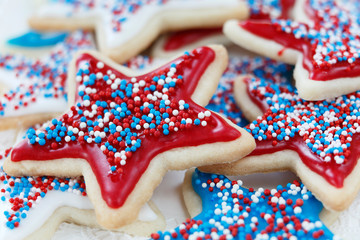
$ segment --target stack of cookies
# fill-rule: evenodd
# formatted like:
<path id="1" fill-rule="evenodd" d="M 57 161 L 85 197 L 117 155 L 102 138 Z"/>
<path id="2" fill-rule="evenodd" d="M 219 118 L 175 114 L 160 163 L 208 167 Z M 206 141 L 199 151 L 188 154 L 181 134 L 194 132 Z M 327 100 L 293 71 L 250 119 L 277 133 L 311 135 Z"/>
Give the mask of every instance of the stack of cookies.
<path id="1" fill-rule="evenodd" d="M 338 236 L 328 229 L 355 199 L 360 188 L 357 140 L 360 136 L 360 4 L 357 0 L 159 0 L 90 0 L 0 1 L 0 11 L 9 22 L 0 24 L 0 79 L 0 145 L 2 150 L 0 176 L 0 239 L 51 239 L 61 223 L 70 222 L 55 239 L 89 239 L 82 231 L 76 232 L 71 228 L 74 224 L 88 227 L 94 239 L 150 238 L 155 239 L 266 239 L 275 240 L 360 238 L 351 234 Z M 293 171 L 299 177 L 275 188 L 268 188 L 269 175 L 258 176 L 259 188 L 251 188 L 247 182 L 243 185 L 244 174 Z M 168 193 L 161 194 L 161 205 L 151 197 L 160 184 L 162 189 L 181 192 L 189 218 L 176 217 L 168 208 L 176 208 Z M 181 188 L 173 189 L 169 181 L 162 181 L 166 173 L 174 170 L 181 171 L 176 175 L 183 180 Z"/>

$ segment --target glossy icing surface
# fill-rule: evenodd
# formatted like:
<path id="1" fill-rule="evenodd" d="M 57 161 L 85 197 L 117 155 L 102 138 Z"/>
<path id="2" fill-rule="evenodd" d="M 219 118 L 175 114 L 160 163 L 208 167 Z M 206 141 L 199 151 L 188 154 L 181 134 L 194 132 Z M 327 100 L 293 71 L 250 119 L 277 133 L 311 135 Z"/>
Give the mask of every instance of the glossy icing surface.
<path id="1" fill-rule="evenodd" d="M 48 177 L 44 176 L 40 177 L 13 177 L 6 174 L 1 167 L 0 172 L 0 238 L 18 240 L 24 239 L 43 227 L 44 224 L 52 217 L 56 210 L 63 207 L 69 207 L 86 210 L 93 210 L 93 206 L 87 196 L 85 183 L 82 177 L 76 178 L 64 178 Z M 141 209 L 137 220 L 144 222 L 150 222 L 156 220 L 158 216 L 147 203 Z M 11 149 L 7 149 L 2 158 L 8 155 Z M 4 161 L 0 161 L 1 166 Z"/>
<path id="2" fill-rule="evenodd" d="M 222 29 L 220 28 L 212 28 L 210 29 L 195 29 L 187 30 L 176 32 L 167 37 L 163 47 L 165 51 L 169 51 L 179 49 L 189 44 L 191 44 L 198 41 L 211 36 L 215 35 L 222 34 Z"/>

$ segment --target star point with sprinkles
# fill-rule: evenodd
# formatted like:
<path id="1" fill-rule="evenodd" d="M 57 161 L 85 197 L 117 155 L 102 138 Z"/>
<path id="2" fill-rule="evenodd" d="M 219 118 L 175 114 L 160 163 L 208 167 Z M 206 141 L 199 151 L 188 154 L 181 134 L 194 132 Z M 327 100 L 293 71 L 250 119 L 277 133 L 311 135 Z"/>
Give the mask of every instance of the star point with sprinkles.
<path id="1" fill-rule="evenodd" d="M 264 44 L 264 49 L 259 49 L 260 53 L 265 49 L 268 49 L 266 54 L 270 57 L 291 63 L 296 65 L 294 76 L 299 93 L 304 99 L 311 100 L 320 100 L 353 92 L 359 89 L 360 75 L 360 61 L 359 57 L 360 49 L 360 40 L 358 33 L 360 29 L 359 20 L 359 2 L 350 0 L 340 1 L 326 0 L 301 0 L 294 9 L 295 16 L 295 20 L 285 19 L 273 19 L 265 21 L 250 20 L 242 22 L 232 23 L 228 25 L 229 29 L 227 35 L 233 35 L 233 41 L 256 52 L 256 46 L 249 43 L 245 38 L 260 41 Z M 231 34 L 230 28 L 239 30 L 238 34 Z M 239 37 L 240 31 L 244 36 L 244 38 Z M 240 38 L 236 39 L 235 35 Z"/>
<path id="2" fill-rule="evenodd" d="M 162 239 L 166 240 L 175 239 L 244 239 L 248 240 L 253 239 L 287 239 L 292 240 L 299 239 L 337 239 L 321 221 L 319 215 L 323 208 L 322 204 L 311 194 L 304 185 L 296 181 L 290 183 L 285 187 L 280 185 L 275 189 L 266 189 L 260 188 L 256 190 L 252 188 L 247 189 L 242 186 L 242 180 L 236 180 L 232 181 L 222 175 L 208 174 L 195 170 L 191 178 L 184 181 L 191 181 L 194 191 L 201 197 L 202 203 L 202 209 L 201 213 L 192 219 L 188 219 L 176 229 L 152 234 L 152 239 Z"/>
<path id="3" fill-rule="evenodd" d="M 243 149 L 226 148 L 226 144 L 243 139 L 252 140 L 246 132 L 229 125 L 224 119 L 200 106 L 193 101 L 191 97 L 195 90 L 199 93 L 198 85 L 206 71 L 221 59 L 222 47 L 202 47 L 187 53 L 172 62 L 144 75 L 134 77 L 130 77 L 88 53 L 83 54 L 76 60 L 77 72 L 76 76 L 77 90 L 76 102 L 68 112 L 44 125 L 41 130 L 30 129 L 26 139 L 13 148 L 11 156 L 5 163 L 5 170 L 11 173 L 18 171 L 16 164 L 30 164 L 36 164 L 36 174 L 50 174 L 44 166 L 48 164 L 70 164 L 78 159 L 86 160 L 91 170 L 91 174 L 82 169 L 89 167 L 79 167 L 77 174 L 83 174 L 86 180 L 91 179 L 97 189 L 95 196 L 90 196 L 95 190 L 89 191 L 90 200 L 102 202 L 94 205 L 96 211 L 110 210 L 129 211 L 123 206 L 129 206 L 127 199 L 139 193 L 136 187 L 144 183 L 141 177 L 154 178 L 145 174 L 148 168 L 162 172 L 168 168 L 172 168 L 170 159 L 166 167 L 157 165 L 162 157 L 156 157 L 166 153 L 182 163 L 175 163 L 176 168 L 185 168 L 197 164 L 195 156 L 190 159 L 171 154 L 171 150 L 180 148 L 195 153 L 200 150 L 199 146 L 220 142 L 224 142 L 224 149 L 238 156 L 251 151 L 252 146 L 244 144 Z M 130 217 L 123 214 L 114 219 L 103 216 L 111 224 L 124 224 Z M 221 71 L 212 73 L 212 78 L 206 79 L 209 87 L 216 75 L 221 76 Z M 66 170 L 57 168 L 53 173 L 60 175 L 69 174 Z M 220 162 L 235 156 L 224 156 L 224 160 L 213 159 Z M 147 182 L 147 189 L 156 188 Z M 200 155 L 198 162 L 205 164 Z M 161 180 L 156 176 L 155 184 Z"/>

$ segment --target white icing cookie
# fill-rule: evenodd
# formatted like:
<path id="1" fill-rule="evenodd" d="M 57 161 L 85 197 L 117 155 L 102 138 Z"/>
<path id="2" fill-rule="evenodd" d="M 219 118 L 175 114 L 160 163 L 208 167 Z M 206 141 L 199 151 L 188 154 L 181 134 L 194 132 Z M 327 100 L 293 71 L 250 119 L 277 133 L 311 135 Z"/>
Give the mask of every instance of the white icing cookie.
<path id="1" fill-rule="evenodd" d="M 37 123 L 42 123 L 61 113 L 66 110 L 67 106 L 66 95 L 66 87 L 68 75 L 68 67 L 73 56 L 78 50 L 90 49 L 94 48 L 91 34 L 83 31 L 77 31 L 68 35 L 65 39 L 54 46 L 52 50 L 40 58 L 36 59 L 31 58 L 18 54 L 0 54 L 0 83 L 2 86 L 2 92 L 0 95 L 0 129 L 29 127 Z"/>
<path id="2" fill-rule="evenodd" d="M 123 62 L 136 55 L 147 48 L 156 38 L 159 34 L 165 31 L 204 27 L 220 27 L 227 20 L 232 18 L 241 19 L 245 19 L 249 13 L 246 4 L 240 0 L 138 0 L 125 1 L 121 0 L 103 1 L 99 0 L 75 1 L 58 0 L 56 1 L 50 1 L 38 11 L 36 15 L 30 19 L 30 23 L 33 28 L 41 30 L 56 30 L 95 29 L 100 51 L 118 62 Z"/>

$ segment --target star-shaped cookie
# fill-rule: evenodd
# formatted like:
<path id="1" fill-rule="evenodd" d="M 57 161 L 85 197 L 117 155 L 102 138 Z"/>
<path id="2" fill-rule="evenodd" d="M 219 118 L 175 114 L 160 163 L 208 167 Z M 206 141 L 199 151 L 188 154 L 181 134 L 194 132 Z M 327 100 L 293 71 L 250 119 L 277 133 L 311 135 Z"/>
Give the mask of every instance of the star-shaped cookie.
<path id="1" fill-rule="evenodd" d="M 215 45 L 196 49 L 151 72 L 137 76 L 129 70 L 94 53 L 82 53 L 76 58 L 75 71 L 71 76 L 77 81 L 76 94 L 69 93 L 69 101 L 75 103 L 68 112 L 46 124 L 40 131 L 30 130 L 27 138 L 14 147 L 11 156 L 5 161 L 4 170 L 11 175 L 29 175 L 84 176 L 87 186 L 87 193 L 95 208 L 99 224 L 107 228 L 116 228 L 133 221 L 141 206 L 150 199 L 152 193 L 168 169 L 178 170 L 192 167 L 233 161 L 246 155 L 255 147 L 253 139 L 247 132 L 234 124 L 200 106 L 208 103 L 227 64 L 227 52 L 223 47 Z"/>
<path id="2" fill-rule="evenodd" d="M 162 32 L 172 30 L 179 30 L 202 27 L 220 27 L 227 20 L 232 18 L 241 19 L 245 19 L 248 14 L 248 9 L 245 3 L 241 0 L 131 0 L 125 1 L 121 0 L 103 1 L 99 0 L 75 1 L 57 0 L 55 1 L 49 1 L 45 6 L 41 7 L 37 14 L 30 20 L 30 24 L 33 28 L 41 30 L 59 30 L 88 29 L 95 30 L 100 51 L 118 62 L 123 62 L 136 55 L 147 48 L 158 35 Z"/>
<path id="3" fill-rule="evenodd" d="M 285 187 L 280 185 L 275 189 L 267 189 L 259 188 L 258 190 L 243 188 L 241 180 L 231 180 L 222 175 L 208 174 L 196 170 L 195 172 L 189 171 L 185 177 L 184 188 L 185 203 L 191 215 L 196 217 L 188 219 L 176 229 L 164 232 L 160 232 L 152 234 L 152 239 L 266 239 L 337 239 L 324 224 L 319 217 L 320 213 L 323 209 L 322 205 L 307 189 L 304 185 L 296 181 L 290 183 Z M 330 217 L 330 212 L 322 211 L 322 219 Z"/>
<path id="4" fill-rule="evenodd" d="M 224 33 L 235 43 L 247 49 L 272 58 L 296 65 L 294 72 L 294 76 L 300 97 L 309 100 L 320 100 L 350 93 L 360 89 L 360 41 L 359 34 L 360 26 L 359 1 L 311 0 L 313 1 L 299 0 L 293 10 L 295 21 L 289 20 L 253 20 L 242 22 L 234 20 L 228 21 L 224 26 Z"/>
<path id="5" fill-rule="evenodd" d="M 262 112 L 262 116 L 246 115 L 252 119 L 256 119 L 245 128 L 256 138 L 257 147 L 249 156 L 232 164 L 222 166 L 222 169 L 216 168 L 218 172 L 225 174 L 234 174 L 275 171 L 288 169 L 297 173 L 304 183 L 327 208 L 338 211 L 346 209 L 354 199 L 360 189 L 360 182 L 357 177 L 360 171 L 358 142 L 360 129 L 359 125 L 358 110 L 360 106 L 360 93 L 356 92 L 331 99 L 320 101 L 307 101 L 300 98 L 295 88 L 288 82 L 276 83 L 269 79 L 249 77 L 245 77 L 237 79 L 234 87 L 236 98 L 242 109 L 246 108 L 248 112 Z M 210 171 L 213 167 L 205 170 Z"/>
<path id="6" fill-rule="evenodd" d="M 68 66 L 73 56 L 78 50 L 91 49 L 94 47 L 91 34 L 83 31 L 77 31 L 70 34 L 61 42 L 54 46 L 52 50 L 41 58 L 37 59 L 30 58 L 20 54 L 12 54 L 0 55 L 0 80 L 3 90 L 0 96 L 0 129 L 29 127 L 37 123 L 41 123 L 54 117 L 65 111 L 67 107 L 66 94 L 66 83 L 68 70 Z"/>

